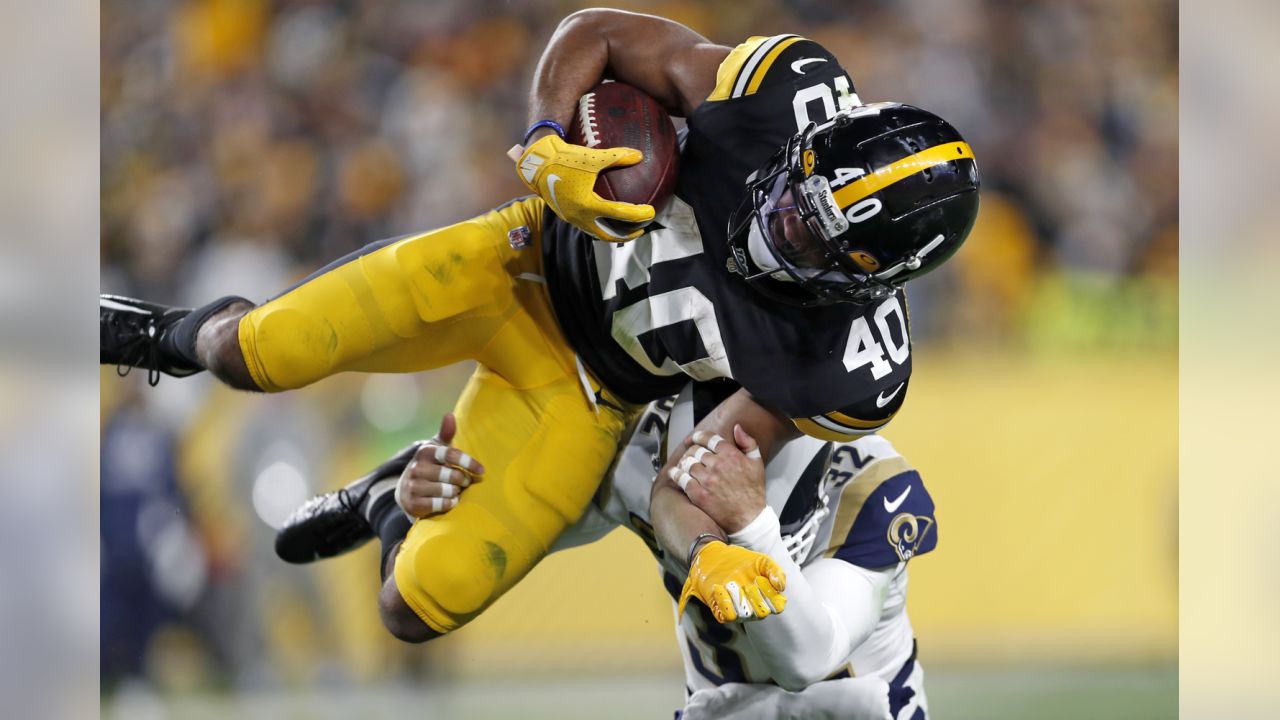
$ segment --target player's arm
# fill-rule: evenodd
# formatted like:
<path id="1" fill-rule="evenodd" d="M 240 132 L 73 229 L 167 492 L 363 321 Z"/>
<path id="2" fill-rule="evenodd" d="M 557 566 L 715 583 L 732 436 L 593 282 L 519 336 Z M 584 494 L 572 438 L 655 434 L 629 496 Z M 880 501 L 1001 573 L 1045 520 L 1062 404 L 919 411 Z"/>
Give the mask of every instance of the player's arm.
<path id="1" fill-rule="evenodd" d="M 763 457 L 770 457 L 786 442 L 799 434 L 787 419 L 755 401 L 747 391 L 740 389 L 721 403 L 696 425 L 693 432 L 668 450 L 668 460 L 658 474 L 652 489 L 650 507 L 656 538 L 667 553 L 684 558 L 692 543 L 700 534 L 709 533 L 726 537 L 726 533 L 741 529 L 753 519 L 759 508 L 740 509 L 743 501 L 733 495 L 719 495 L 712 497 L 701 484 L 686 485 L 688 496 L 672 477 L 671 471 L 676 468 L 692 445 L 694 434 L 732 438 L 736 424 L 754 438 Z"/>
<path id="2" fill-rule="evenodd" d="M 781 537 L 779 518 L 764 500 L 765 465 L 762 458 L 752 453 L 754 439 L 738 430 L 732 442 L 718 442 L 699 432 L 692 434 L 694 443 L 676 467 L 686 478 L 683 485 L 690 500 L 723 522 L 738 524 L 748 515 L 753 519 L 727 535 L 731 545 L 768 557 L 786 578 L 785 611 L 744 627 L 772 679 L 787 690 L 798 690 L 827 677 L 840 668 L 851 651 L 868 637 L 881 616 L 886 592 L 897 570 L 896 564 L 880 570 L 868 570 L 842 560 L 819 560 L 801 569 L 790 556 Z"/>
<path id="3" fill-rule="evenodd" d="M 866 640 L 879 622 L 888 590 L 898 570 L 897 566 L 869 570 L 840 560 L 820 559 L 800 569 L 787 552 L 780 534 L 778 518 L 772 509 L 767 508 L 742 531 L 729 535 L 734 544 L 769 556 L 779 564 L 787 575 L 787 611 L 743 627 L 772 679 L 786 690 L 797 691 L 824 679 L 840 669 L 854 648 Z"/>
<path id="4" fill-rule="evenodd" d="M 537 65 L 529 105 L 530 124 L 543 119 L 551 119 L 565 126 L 571 121 L 578 99 L 603 78 L 608 77 L 633 85 L 658 100 L 672 115 L 686 116 L 713 91 L 720 63 L 728 56 L 730 48 L 714 44 L 686 26 L 661 17 L 612 9 L 596 8 L 575 12 L 561 21 Z"/>
<path id="5" fill-rule="evenodd" d="M 564 129 L 571 123 L 579 98 L 607 76 L 632 85 L 654 97 L 674 115 L 687 115 L 715 86 L 717 69 L 730 50 L 710 43 L 687 27 L 659 17 L 608 9 L 590 9 L 574 13 L 560 23 L 537 65 L 529 102 L 529 129 L 522 146 L 512 149 L 519 176 L 558 216 L 589 235 L 614 242 L 636 239 L 656 213 L 652 206 L 606 201 L 593 191 L 598 174 L 609 167 L 632 165 L 643 160 L 639 150 L 632 148 L 587 148 L 565 142 Z M 630 223 L 635 228 L 623 236 L 618 229 L 618 223 Z"/>
<path id="6" fill-rule="evenodd" d="M 766 597 L 773 596 L 781 605 L 785 579 L 772 571 L 772 562 L 757 553 L 745 552 L 727 545 L 727 534 L 748 524 L 763 503 L 763 484 L 726 486 L 712 490 L 695 483 L 676 484 L 680 478 L 678 465 L 695 438 L 716 438 L 732 445 L 735 427 L 758 438 L 758 453 L 771 456 L 784 442 L 798 434 L 786 418 L 759 404 L 744 390 L 739 390 L 720 404 L 698 423 L 694 431 L 671 450 L 667 464 L 659 471 L 651 493 L 650 513 L 657 541 L 668 554 L 691 561 L 684 599 L 693 596 L 707 604 L 722 622 L 757 617 L 780 611 L 781 607 L 768 608 Z M 740 590 L 751 595 L 724 597 L 738 603 L 736 610 L 716 606 L 711 595 L 720 592 L 728 582 L 737 583 Z M 759 582 L 758 592 L 750 587 Z"/>
<path id="7" fill-rule="evenodd" d="M 790 718 L 804 718 L 808 720 L 893 720 L 889 698 L 890 686 L 885 680 L 874 676 L 848 677 L 815 683 L 799 691 L 789 691 L 773 684 L 757 683 L 729 683 L 696 691 L 689 697 L 681 716 L 682 720 L 754 720 L 765 717 Z"/>

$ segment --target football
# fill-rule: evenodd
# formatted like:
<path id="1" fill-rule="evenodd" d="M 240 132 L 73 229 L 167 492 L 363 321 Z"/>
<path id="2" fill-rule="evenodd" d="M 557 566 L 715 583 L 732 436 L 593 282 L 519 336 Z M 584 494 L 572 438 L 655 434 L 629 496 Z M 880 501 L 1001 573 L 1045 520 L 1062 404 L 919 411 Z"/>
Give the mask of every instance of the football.
<path id="1" fill-rule="evenodd" d="M 656 100 L 639 89 L 624 83 L 607 81 L 598 85 L 581 97 L 568 134 L 567 142 L 594 148 L 628 147 L 640 150 L 644 156 L 642 162 L 632 166 L 608 169 L 599 175 L 595 189 L 604 199 L 637 204 L 649 204 L 660 210 L 673 193 L 678 167 L 678 147 L 675 129 L 670 116 Z"/>

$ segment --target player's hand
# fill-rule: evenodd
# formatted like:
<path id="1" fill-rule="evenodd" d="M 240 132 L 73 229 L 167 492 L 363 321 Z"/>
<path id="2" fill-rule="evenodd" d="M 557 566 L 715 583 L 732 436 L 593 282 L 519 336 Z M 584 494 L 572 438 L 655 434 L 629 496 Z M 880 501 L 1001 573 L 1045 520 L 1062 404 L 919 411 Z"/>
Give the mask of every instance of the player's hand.
<path id="1" fill-rule="evenodd" d="M 456 420 L 452 414 L 447 414 L 443 420 L 439 434 L 430 440 L 420 443 L 412 459 L 401 473 L 395 492 L 396 503 L 409 515 L 415 518 L 421 518 L 449 511 L 458 503 L 461 492 L 471 484 L 482 479 L 484 468 L 482 464 L 459 450 L 450 446 L 456 432 Z"/>
<path id="2" fill-rule="evenodd" d="M 742 620 L 761 619 L 775 613 L 781 613 L 785 607 L 785 574 L 773 559 L 766 555 L 718 541 L 712 541 L 702 547 L 696 556 L 685 583 L 678 603 L 678 614 L 682 614 L 690 597 L 696 598 L 708 606 L 716 620 L 722 624 Z"/>
<path id="3" fill-rule="evenodd" d="M 706 431 L 695 431 L 690 439 L 691 443 L 678 464 L 668 470 L 668 475 L 689 498 L 692 503 L 704 512 L 726 532 L 737 532 L 750 523 L 765 507 L 765 475 L 764 464 L 756 441 L 739 425 L 735 425 L 732 441 Z"/>
<path id="4" fill-rule="evenodd" d="M 594 149 L 567 143 L 555 134 L 549 134 L 530 144 L 517 161 L 517 172 L 527 186 L 545 200 L 557 215 L 589 235 L 607 241 L 618 242 L 635 239 L 645 232 L 641 226 L 624 235 L 606 221 L 628 223 L 649 223 L 656 213 L 651 205 L 639 205 L 605 200 L 594 191 L 598 173 L 610 167 L 635 165 L 643 160 L 641 151 L 629 148 Z"/>

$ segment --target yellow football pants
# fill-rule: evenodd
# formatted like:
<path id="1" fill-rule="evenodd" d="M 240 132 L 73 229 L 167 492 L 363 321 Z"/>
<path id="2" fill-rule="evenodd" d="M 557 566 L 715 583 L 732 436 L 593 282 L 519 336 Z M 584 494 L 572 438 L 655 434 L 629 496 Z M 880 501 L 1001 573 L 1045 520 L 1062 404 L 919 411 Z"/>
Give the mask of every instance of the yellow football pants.
<path id="1" fill-rule="evenodd" d="M 455 408 L 459 428 L 454 444 L 486 465 L 483 480 L 464 491 L 456 508 L 445 514 L 414 523 L 395 562 L 394 578 L 401 595 L 429 627 L 444 634 L 468 622 L 531 570 L 565 528 L 580 518 L 617 450 L 628 421 L 637 410 L 601 389 L 609 403 L 593 408 L 583 389 L 574 354 L 557 326 L 542 278 L 540 242 L 544 202 L 532 197 L 442 230 L 396 241 L 322 271 L 243 317 L 239 327 L 239 342 L 254 381 L 267 392 L 296 388 L 341 371 L 414 372 L 473 358 L 480 364 Z M 507 233 L 522 226 L 529 228 L 532 242 L 525 249 L 513 249 Z"/>

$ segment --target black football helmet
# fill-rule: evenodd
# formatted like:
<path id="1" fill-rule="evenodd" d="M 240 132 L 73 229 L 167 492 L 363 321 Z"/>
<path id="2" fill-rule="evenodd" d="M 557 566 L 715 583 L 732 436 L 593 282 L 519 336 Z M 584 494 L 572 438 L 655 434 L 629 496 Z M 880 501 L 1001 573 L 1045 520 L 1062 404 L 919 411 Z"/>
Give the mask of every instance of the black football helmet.
<path id="1" fill-rule="evenodd" d="M 971 230 L 977 214 L 979 179 L 972 149 L 947 121 L 914 106 L 885 102 L 843 109 L 831 121 L 800 130 L 769 162 L 748 179 L 746 197 L 729 222 L 730 270 L 744 277 L 749 284 L 775 299 L 802 306 L 847 302 L 864 304 L 891 294 L 895 287 L 940 265 L 958 250 Z"/>

